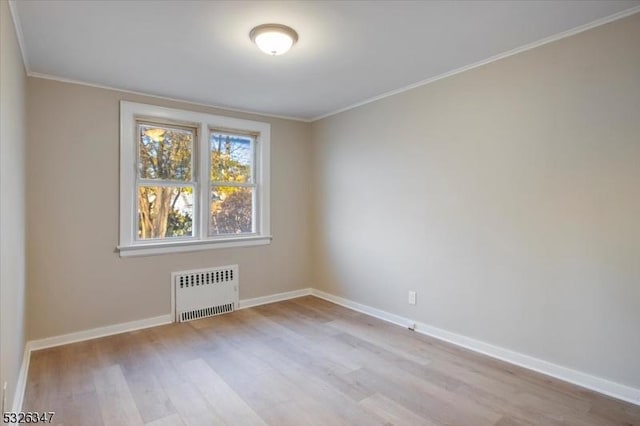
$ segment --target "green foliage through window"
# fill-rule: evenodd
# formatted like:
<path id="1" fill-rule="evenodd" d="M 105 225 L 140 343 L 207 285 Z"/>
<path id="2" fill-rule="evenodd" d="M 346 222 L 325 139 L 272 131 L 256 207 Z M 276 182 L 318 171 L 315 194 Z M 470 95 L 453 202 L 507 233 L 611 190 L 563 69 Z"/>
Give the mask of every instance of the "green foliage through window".
<path id="1" fill-rule="evenodd" d="M 138 186 L 138 239 L 159 239 L 171 237 L 185 237 L 193 235 L 193 187 L 168 185 L 167 183 L 178 181 L 189 185 L 192 178 L 192 153 L 196 130 L 146 123 L 138 123 L 138 175 L 140 179 L 153 182 L 153 184 Z"/>
<path id="2" fill-rule="evenodd" d="M 254 140 L 251 136 L 237 135 L 220 132 L 212 132 L 210 139 L 211 155 L 211 171 L 210 176 L 212 187 L 210 209 L 210 235 L 249 233 L 253 232 L 253 202 L 255 187 L 253 164 Z"/>

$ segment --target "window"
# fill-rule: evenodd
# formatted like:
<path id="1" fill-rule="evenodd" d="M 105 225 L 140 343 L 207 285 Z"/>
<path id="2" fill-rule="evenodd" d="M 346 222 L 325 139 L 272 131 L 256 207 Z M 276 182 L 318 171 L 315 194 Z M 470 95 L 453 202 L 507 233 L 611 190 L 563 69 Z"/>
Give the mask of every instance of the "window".
<path id="1" fill-rule="evenodd" d="M 170 126 L 141 120 L 136 123 L 137 131 L 137 154 L 136 193 L 137 213 L 136 236 L 138 240 L 157 240 L 193 236 L 194 198 L 196 191 L 196 184 L 193 174 L 193 144 L 197 134 L 197 128 Z"/>
<path id="2" fill-rule="evenodd" d="M 236 134 L 225 132 L 213 131 L 210 138 L 211 156 L 211 219 L 209 225 L 209 236 L 232 234 L 255 233 L 255 221 L 254 214 L 255 196 L 257 187 L 254 174 L 254 158 L 255 136 Z"/>
<path id="3" fill-rule="evenodd" d="M 271 238 L 269 230 L 269 157 L 270 125 L 265 123 L 121 101 L 120 230 L 120 256 L 133 256 L 237 246 L 268 244 Z"/>

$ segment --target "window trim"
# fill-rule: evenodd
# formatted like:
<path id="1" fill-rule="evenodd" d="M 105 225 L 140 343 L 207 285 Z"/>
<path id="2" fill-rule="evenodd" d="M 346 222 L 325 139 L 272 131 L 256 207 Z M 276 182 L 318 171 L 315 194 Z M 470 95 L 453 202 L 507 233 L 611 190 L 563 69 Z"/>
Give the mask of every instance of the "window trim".
<path id="1" fill-rule="evenodd" d="M 122 257 L 184 252 L 220 248 L 239 247 L 271 244 L 270 226 L 270 123 L 261 122 L 139 103 L 120 101 L 120 227 L 118 251 Z M 170 125 L 196 127 L 197 133 L 193 148 L 192 180 L 197 193 L 194 197 L 194 201 L 199 207 L 199 212 L 194 211 L 194 235 L 185 239 L 155 240 L 142 241 L 137 239 L 137 209 L 136 205 L 137 159 L 137 121 L 150 121 Z M 255 155 L 254 160 L 257 198 L 254 208 L 256 233 L 237 235 L 209 236 L 209 190 L 211 184 L 209 174 L 209 138 L 212 130 L 223 130 L 245 134 L 249 133 L 255 137 L 254 147 Z"/>

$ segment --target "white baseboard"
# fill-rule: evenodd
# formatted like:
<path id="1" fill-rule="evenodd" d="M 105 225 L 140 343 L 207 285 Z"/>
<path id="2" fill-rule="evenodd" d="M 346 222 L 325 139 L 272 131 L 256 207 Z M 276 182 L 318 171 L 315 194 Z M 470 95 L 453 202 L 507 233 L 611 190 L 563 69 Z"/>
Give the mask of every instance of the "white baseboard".
<path id="1" fill-rule="evenodd" d="M 29 341 L 27 344 L 28 350 L 33 351 L 73 343 L 127 332 L 166 324 L 173 322 L 172 316 L 168 314 L 155 317 L 107 326 L 46 338 Z"/>
<path id="2" fill-rule="evenodd" d="M 21 365 L 16 384 L 16 388 L 15 391 L 11 410 L 14 412 L 20 412 L 22 407 L 25 390 L 26 386 L 28 371 L 30 360 L 30 352 L 28 344 L 26 344 Z"/>
<path id="3" fill-rule="evenodd" d="M 312 294 L 312 288 L 304 288 L 306 289 L 297 290 L 259 297 L 247 299 L 239 300 L 239 309 L 243 309 L 256 306 L 277 302 L 305 296 Z"/>
<path id="4" fill-rule="evenodd" d="M 541 359 L 526 355 L 504 348 L 451 332 L 365 305 L 320 290 L 312 289 L 310 294 L 348 308 L 406 328 L 411 324 L 415 324 L 415 331 L 494 358 L 568 382 L 599 393 L 607 395 L 640 406 L 640 389 L 628 386 L 549 362 Z"/>
<path id="5" fill-rule="evenodd" d="M 25 353 L 38 350 L 108 336 L 166 324 L 172 323 L 174 318 L 171 314 L 170 314 L 123 323 L 116 324 L 47 338 L 34 340 L 27 342 Z M 311 288 L 303 289 L 248 299 L 239 300 L 239 309 L 241 309 L 290 299 L 305 296 L 311 294 Z"/>

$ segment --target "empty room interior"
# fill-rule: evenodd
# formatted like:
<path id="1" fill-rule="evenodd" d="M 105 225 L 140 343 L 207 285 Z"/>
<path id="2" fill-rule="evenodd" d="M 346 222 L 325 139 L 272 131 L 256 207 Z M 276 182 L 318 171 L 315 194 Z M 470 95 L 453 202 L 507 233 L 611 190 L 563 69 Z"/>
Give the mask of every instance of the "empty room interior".
<path id="1" fill-rule="evenodd" d="M 193 426 L 197 425 L 640 425 L 640 0 L 540 1 L 354 1 L 0 0 L 0 271 L 2 424 Z"/>

